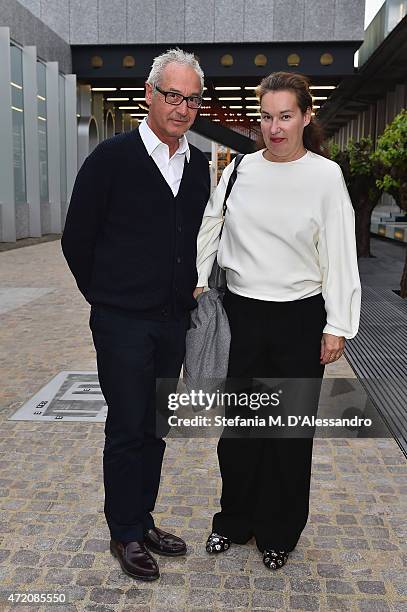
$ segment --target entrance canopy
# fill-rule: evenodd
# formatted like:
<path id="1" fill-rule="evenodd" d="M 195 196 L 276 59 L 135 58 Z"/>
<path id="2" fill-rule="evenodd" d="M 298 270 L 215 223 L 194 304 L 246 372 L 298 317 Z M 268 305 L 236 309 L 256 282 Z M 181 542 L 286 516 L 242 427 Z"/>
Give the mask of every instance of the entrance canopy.
<path id="1" fill-rule="evenodd" d="M 243 152 L 251 150 L 258 134 L 259 106 L 254 90 L 263 77 L 275 71 L 301 72 L 310 78 L 314 97 L 313 113 L 317 116 L 343 79 L 354 74 L 354 55 L 361 41 L 329 42 L 205 44 L 182 45 L 183 49 L 196 55 L 205 73 L 204 103 L 193 129 L 204 135 Z M 154 58 L 168 49 L 171 45 L 116 45 L 84 46 L 72 46 L 73 68 L 80 83 L 91 85 L 92 91 L 103 94 L 105 108 L 129 114 L 139 120 L 147 115 L 148 109 L 144 99 L 144 84 Z"/>

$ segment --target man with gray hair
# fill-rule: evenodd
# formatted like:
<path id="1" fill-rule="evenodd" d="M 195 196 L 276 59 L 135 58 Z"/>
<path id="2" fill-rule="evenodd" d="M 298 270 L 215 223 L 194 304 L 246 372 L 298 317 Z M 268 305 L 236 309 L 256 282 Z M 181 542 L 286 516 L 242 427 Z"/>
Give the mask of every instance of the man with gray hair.
<path id="1" fill-rule="evenodd" d="M 156 379 L 177 379 L 182 365 L 190 311 L 197 305 L 192 293 L 197 285 L 196 258 L 196 239 L 209 194 L 209 166 L 204 154 L 188 143 L 185 134 L 193 123 L 202 102 L 203 73 L 194 55 L 173 48 L 155 59 L 146 84 L 146 98 L 150 113 L 137 129 L 102 142 L 85 161 L 77 176 L 68 212 L 62 243 L 63 252 L 80 290 L 91 305 L 90 325 L 96 350 L 100 385 L 108 406 L 103 462 L 105 493 L 105 514 L 111 535 L 110 549 L 128 575 L 141 580 L 153 580 L 159 577 L 159 568 L 151 552 L 169 556 L 185 555 L 186 545 L 183 540 L 156 527 L 152 515 L 158 491 L 165 443 L 156 432 L 155 397 Z"/>

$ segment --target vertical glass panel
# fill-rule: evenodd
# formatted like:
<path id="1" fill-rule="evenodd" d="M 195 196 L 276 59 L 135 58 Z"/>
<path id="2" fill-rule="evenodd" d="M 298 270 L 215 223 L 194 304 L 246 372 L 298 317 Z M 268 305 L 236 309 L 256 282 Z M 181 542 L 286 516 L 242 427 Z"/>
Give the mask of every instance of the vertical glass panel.
<path id="1" fill-rule="evenodd" d="M 387 10 L 386 28 L 385 35 L 389 34 L 404 17 L 407 13 L 407 0 L 387 0 L 386 6 Z"/>
<path id="2" fill-rule="evenodd" d="M 37 94 L 38 124 L 39 155 L 40 183 L 40 196 L 41 202 L 47 202 L 49 198 L 48 183 L 48 171 L 47 148 L 47 122 L 46 99 L 46 66 L 40 62 L 37 62 Z"/>
<path id="3" fill-rule="evenodd" d="M 12 44 L 10 48 L 11 66 L 11 88 L 12 110 L 13 151 L 14 179 L 15 200 L 20 203 L 26 201 L 26 184 L 25 161 L 24 121 L 23 92 L 22 50 Z"/>
<path id="4" fill-rule="evenodd" d="M 65 79 L 63 75 L 59 75 L 59 114 L 60 136 L 60 169 L 61 191 L 61 201 L 66 203 L 67 197 L 67 184 L 66 161 L 66 126 L 65 103 Z"/>
<path id="5" fill-rule="evenodd" d="M 76 92 L 76 104 L 77 116 L 79 119 L 80 115 L 80 89 L 78 84 L 77 83 Z"/>

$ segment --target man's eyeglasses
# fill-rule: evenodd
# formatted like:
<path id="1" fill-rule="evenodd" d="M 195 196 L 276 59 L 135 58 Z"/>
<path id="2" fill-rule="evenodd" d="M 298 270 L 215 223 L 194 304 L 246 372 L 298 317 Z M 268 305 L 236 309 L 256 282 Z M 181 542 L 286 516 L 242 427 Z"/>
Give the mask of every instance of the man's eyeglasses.
<path id="1" fill-rule="evenodd" d="M 199 109 L 202 104 L 202 100 L 201 96 L 183 96 L 182 94 L 170 91 L 162 91 L 156 84 L 155 89 L 164 96 L 166 103 L 173 105 L 180 105 L 185 99 L 188 107 L 192 109 Z"/>

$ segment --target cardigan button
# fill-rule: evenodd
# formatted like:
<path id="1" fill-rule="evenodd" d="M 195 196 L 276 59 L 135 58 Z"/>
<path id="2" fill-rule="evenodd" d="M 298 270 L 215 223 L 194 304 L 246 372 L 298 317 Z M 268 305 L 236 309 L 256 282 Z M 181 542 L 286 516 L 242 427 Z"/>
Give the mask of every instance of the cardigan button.
<path id="1" fill-rule="evenodd" d="M 177 264 L 180 264 L 182 260 L 181 261 L 181 257 L 177 257 L 176 260 Z"/>

